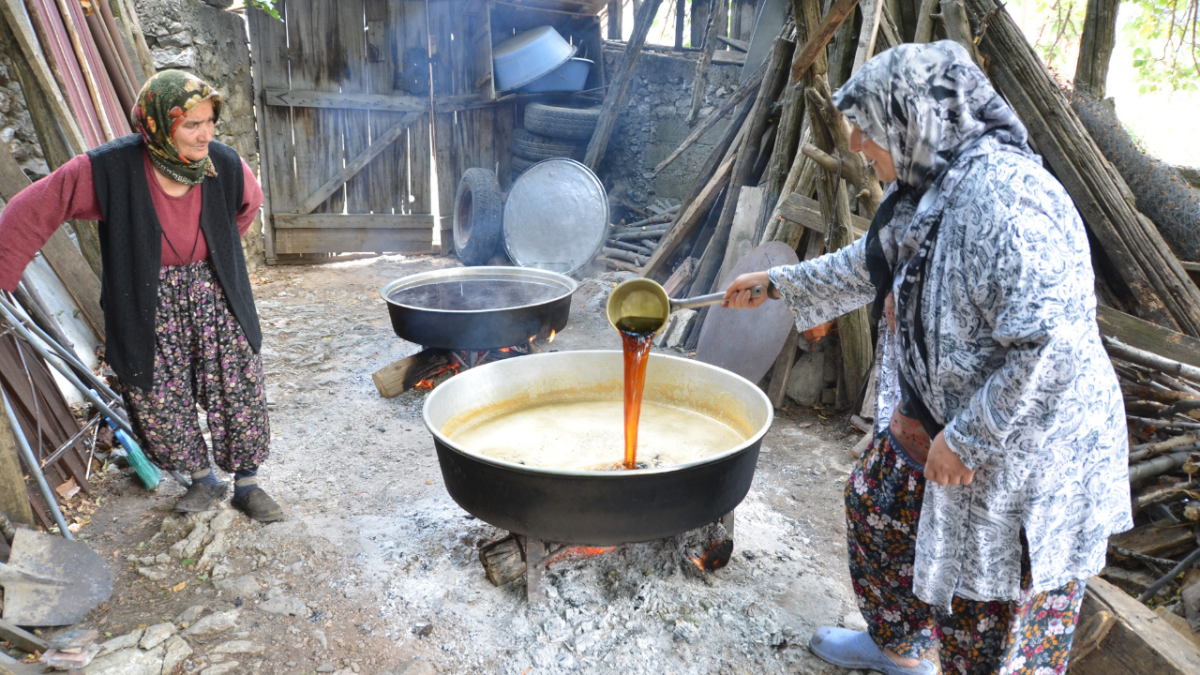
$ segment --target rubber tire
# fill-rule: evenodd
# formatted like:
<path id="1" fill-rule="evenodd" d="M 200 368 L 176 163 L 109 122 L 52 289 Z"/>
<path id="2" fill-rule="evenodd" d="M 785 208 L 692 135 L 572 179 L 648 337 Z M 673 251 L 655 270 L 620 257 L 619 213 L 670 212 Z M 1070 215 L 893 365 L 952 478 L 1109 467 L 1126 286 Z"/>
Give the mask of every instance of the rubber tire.
<path id="1" fill-rule="evenodd" d="M 600 115 L 600 107 L 582 108 L 572 108 L 555 106 L 539 103 L 531 103 L 526 105 L 524 116 L 524 127 L 529 131 L 552 138 L 586 141 L 592 137 Z"/>
<path id="2" fill-rule="evenodd" d="M 572 142 L 540 135 L 519 127 L 514 132 L 512 146 L 514 154 L 528 160 L 537 161 L 562 157 L 567 157 L 579 161 L 583 161 L 586 151 L 586 147 Z"/>
<path id="3" fill-rule="evenodd" d="M 538 162 L 526 159 L 514 154 L 511 163 L 511 169 L 514 177 L 524 172 Z"/>
<path id="4" fill-rule="evenodd" d="M 461 262 L 467 266 L 478 266 L 487 264 L 497 249 L 502 235 L 502 216 L 503 196 L 494 171 L 482 168 L 470 168 L 465 171 L 458 185 L 454 201 L 453 234 L 455 250 Z"/>

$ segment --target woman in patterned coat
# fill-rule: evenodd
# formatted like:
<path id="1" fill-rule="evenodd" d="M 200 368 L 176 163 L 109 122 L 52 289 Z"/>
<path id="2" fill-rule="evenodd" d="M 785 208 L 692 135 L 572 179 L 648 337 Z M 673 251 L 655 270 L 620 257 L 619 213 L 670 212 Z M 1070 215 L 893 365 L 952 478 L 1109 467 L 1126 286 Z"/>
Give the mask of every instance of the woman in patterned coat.
<path id="1" fill-rule="evenodd" d="M 802 331 L 871 302 L 881 329 L 877 357 L 879 389 L 874 441 L 857 464 L 846 486 L 847 536 L 852 582 L 868 632 L 821 627 L 809 645 L 818 656 L 836 665 L 915 675 L 936 672 L 928 657 L 937 646 L 943 673 L 1048 675 L 1064 673 L 1086 579 L 1104 567 L 1107 537 L 1131 527 L 1124 411 L 1119 385 L 1100 341 L 1088 238 L 1069 196 L 1028 146 L 1026 129 L 961 47 L 949 41 L 896 47 L 869 61 L 835 96 L 836 105 L 854 126 L 850 148 L 865 152 L 880 180 L 891 183 L 867 235 L 845 248 L 807 262 L 740 277 L 727 289 L 726 306 L 757 307 L 748 289 L 766 284 L 769 297 L 785 300 Z"/>

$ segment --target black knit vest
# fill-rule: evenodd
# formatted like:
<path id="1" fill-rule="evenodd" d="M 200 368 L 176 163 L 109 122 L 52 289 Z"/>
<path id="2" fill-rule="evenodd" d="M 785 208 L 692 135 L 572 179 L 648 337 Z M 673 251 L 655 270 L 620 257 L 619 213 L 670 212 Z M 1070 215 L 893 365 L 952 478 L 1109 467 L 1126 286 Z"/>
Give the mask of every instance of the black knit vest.
<path id="1" fill-rule="evenodd" d="M 95 190 L 103 217 L 99 230 L 103 266 L 101 300 L 105 316 L 106 360 L 123 381 L 145 390 L 152 388 L 156 348 L 156 314 L 161 253 L 162 230 L 151 194 L 145 164 L 143 138 L 135 133 L 112 141 L 87 152 L 91 160 Z M 261 346 L 261 333 L 235 218 L 243 198 L 243 172 L 240 157 L 234 149 L 213 140 L 208 149 L 218 176 L 204 179 L 200 223 L 209 251 L 210 260 L 233 313 L 256 354 Z"/>

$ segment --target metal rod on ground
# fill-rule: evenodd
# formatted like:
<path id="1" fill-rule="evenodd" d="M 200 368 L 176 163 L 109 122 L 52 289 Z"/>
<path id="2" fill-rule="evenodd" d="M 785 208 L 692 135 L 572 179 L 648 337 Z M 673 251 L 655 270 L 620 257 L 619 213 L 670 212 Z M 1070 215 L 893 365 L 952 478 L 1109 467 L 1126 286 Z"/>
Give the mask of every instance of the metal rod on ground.
<path id="1" fill-rule="evenodd" d="M 43 473 L 30 447 L 8 398 L 6 393 L 0 387 L 0 397 L 2 397 L 6 414 L 19 450 L 27 465 L 37 481 L 41 493 L 52 515 L 60 530 L 60 534 L 66 539 L 73 540 L 73 536 L 69 530 L 63 515 L 57 503 L 57 497 L 46 481 Z"/>
<path id="2" fill-rule="evenodd" d="M 133 438 L 138 438 L 123 410 L 112 408 L 104 404 L 95 391 L 83 385 L 75 375 L 71 368 L 52 358 L 42 345 L 36 341 L 16 315 L 13 306 L 0 295 L 0 310 L 21 337 L 25 339 L 44 360 L 58 371 L 94 405 Z M 46 343 L 54 347 L 60 356 L 82 372 L 94 385 L 115 401 L 122 401 L 121 397 L 90 371 L 71 353 L 50 338 L 35 325 L 29 325 Z M 192 481 L 175 470 L 170 470 L 172 477 L 185 487 L 190 487 Z"/>
<path id="3" fill-rule="evenodd" d="M 105 382 L 89 370 L 78 358 L 75 354 L 55 340 L 37 325 L 31 321 L 29 322 L 22 322 L 25 327 L 31 331 L 54 349 L 62 359 L 75 368 L 99 391 L 115 400 L 121 399 Z M 13 317 L 17 315 L 16 308 L 4 298 L 0 296 L 0 303 Z"/>
<path id="4" fill-rule="evenodd" d="M 1140 602 L 1144 603 L 1151 598 L 1164 586 L 1177 576 L 1185 571 L 1200 560 L 1200 548 L 1198 548 L 1180 562 L 1165 575 L 1153 583 L 1138 599 Z"/>
<path id="5" fill-rule="evenodd" d="M 40 356 L 74 386 L 94 405 L 104 414 L 111 418 L 124 430 L 132 436 L 134 432 L 126 419 L 116 413 L 90 388 L 84 385 L 70 368 L 51 358 L 45 347 L 35 340 L 19 319 L 9 310 L 7 301 L 0 299 L 0 309 L 19 335 L 29 343 Z"/>

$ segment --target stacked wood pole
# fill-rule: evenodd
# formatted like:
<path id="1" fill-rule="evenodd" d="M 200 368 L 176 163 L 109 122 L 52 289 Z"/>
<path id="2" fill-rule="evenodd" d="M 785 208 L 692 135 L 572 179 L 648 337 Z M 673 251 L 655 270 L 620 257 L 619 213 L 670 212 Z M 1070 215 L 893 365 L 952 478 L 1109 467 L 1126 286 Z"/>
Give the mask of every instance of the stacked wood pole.
<path id="1" fill-rule="evenodd" d="M 1200 336 L 1200 293 L 1150 220 L 1137 211 L 1135 199 L 1122 178 L 1101 153 L 1011 16 L 992 0 L 964 0 L 976 34 L 983 33 L 978 46 L 988 64 L 988 72 L 996 86 L 1026 125 L 1036 146 L 1076 204 L 1116 278 L 1108 279 L 1128 306 L 1134 308 L 1142 318 L 1192 336 Z"/>

